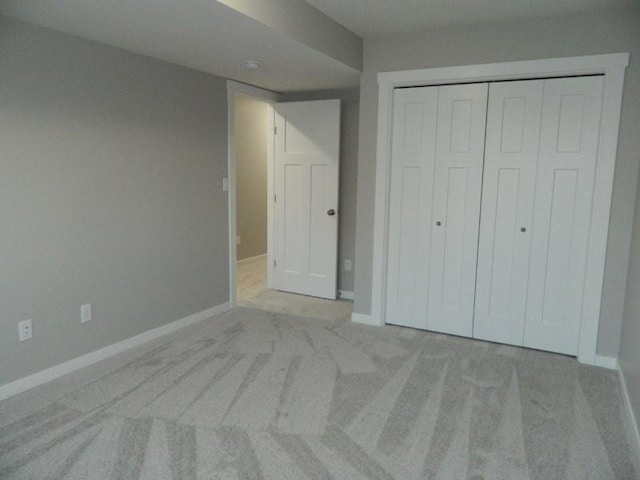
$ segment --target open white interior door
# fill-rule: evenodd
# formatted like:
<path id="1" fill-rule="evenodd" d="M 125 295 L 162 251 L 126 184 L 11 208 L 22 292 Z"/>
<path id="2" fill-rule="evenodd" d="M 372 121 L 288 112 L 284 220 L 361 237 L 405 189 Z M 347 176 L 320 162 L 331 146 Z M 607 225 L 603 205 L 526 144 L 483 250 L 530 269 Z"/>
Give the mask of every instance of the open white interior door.
<path id="1" fill-rule="evenodd" d="M 275 105 L 275 174 L 274 289 L 332 299 L 336 299 L 338 219 L 340 106 L 339 99 L 301 102 L 281 103 Z"/>

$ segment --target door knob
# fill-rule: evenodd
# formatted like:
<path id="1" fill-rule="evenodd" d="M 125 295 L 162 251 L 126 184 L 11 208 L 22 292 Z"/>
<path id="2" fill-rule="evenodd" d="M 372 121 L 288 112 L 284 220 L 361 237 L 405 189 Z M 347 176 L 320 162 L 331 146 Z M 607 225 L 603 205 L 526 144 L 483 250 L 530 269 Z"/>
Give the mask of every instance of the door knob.
<path id="1" fill-rule="evenodd" d="M 520 231 L 522 232 L 526 232 L 526 228 L 525 227 L 521 227 Z"/>
<path id="2" fill-rule="evenodd" d="M 437 221 L 436 224 L 437 226 L 441 226 L 441 221 Z"/>
<path id="3" fill-rule="evenodd" d="M 332 216 L 334 216 L 336 212 L 335 211 L 334 209 L 331 209 L 327 211 L 327 215 Z"/>

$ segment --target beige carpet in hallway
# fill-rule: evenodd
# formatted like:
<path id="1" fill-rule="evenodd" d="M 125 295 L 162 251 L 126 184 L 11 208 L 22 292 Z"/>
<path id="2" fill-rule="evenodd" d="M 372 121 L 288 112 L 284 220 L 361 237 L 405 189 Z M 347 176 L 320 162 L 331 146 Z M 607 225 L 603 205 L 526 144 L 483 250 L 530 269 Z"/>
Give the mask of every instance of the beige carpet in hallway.
<path id="1" fill-rule="evenodd" d="M 352 310 L 352 302 L 345 300 L 330 300 L 289 293 L 266 288 L 266 257 L 262 256 L 256 258 L 238 262 L 237 267 L 237 296 L 239 305 L 279 313 L 332 320 L 346 319 L 350 317 Z"/>

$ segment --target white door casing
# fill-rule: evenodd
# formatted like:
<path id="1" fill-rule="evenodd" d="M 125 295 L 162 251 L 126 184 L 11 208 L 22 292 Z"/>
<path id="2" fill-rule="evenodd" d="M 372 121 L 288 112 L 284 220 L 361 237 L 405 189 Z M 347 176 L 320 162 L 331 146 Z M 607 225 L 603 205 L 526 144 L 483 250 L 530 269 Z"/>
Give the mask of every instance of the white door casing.
<path id="1" fill-rule="evenodd" d="M 276 104 L 275 121 L 276 128 L 275 149 L 275 250 L 274 289 L 332 299 L 336 299 L 337 264 L 339 166 L 340 100 L 323 100 Z"/>
<path id="2" fill-rule="evenodd" d="M 438 86 L 438 109 L 433 201 L 433 217 L 431 227 L 431 260 L 428 299 L 427 329 L 436 331 L 465 336 L 472 336 L 478 237 L 478 224 L 481 194 L 488 84 Z"/>
<path id="3" fill-rule="evenodd" d="M 544 80 L 529 80 L 518 82 L 503 82 L 490 84 L 487 123 L 476 290 L 476 301 L 473 336 L 481 339 L 517 345 L 523 345 L 530 253 L 530 244 L 540 128 Z"/>
<path id="4" fill-rule="evenodd" d="M 399 89 L 394 92 L 393 155 L 391 178 L 389 255 L 387 301 L 387 323 L 425 329 L 427 325 L 427 301 L 430 246 L 437 111 L 438 101 L 438 87 Z"/>
<path id="5" fill-rule="evenodd" d="M 558 58 L 436 68 L 378 73 L 378 123 L 373 241 L 373 256 L 371 313 L 353 312 L 352 321 L 374 325 L 385 324 L 388 251 L 390 184 L 391 160 L 391 129 L 393 114 L 393 93 L 396 88 L 505 80 L 519 80 L 599 74 L 603 76 L 602 113 L 599 132 L 597 156 L 592 203 L 592 219 L 587 237 L 588 245 L 579 335 L 578 358 L 581 362 L 594 365 L 601 363 L 601 358 L 596 355 L 609 220 L 625 70 L 629 59 L 628 53 Z"/>

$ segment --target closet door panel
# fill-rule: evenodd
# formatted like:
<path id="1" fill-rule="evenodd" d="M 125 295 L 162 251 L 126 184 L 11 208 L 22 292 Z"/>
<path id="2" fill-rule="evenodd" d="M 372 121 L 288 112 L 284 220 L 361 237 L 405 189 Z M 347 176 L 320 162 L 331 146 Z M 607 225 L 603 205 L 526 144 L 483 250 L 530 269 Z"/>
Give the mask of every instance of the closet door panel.
<path id="1" fill-rule="evenodd" d="M 525 346 L 573 355 L 577 354 L 587 255 L 599 131 L 603 81 L 601 76 L 545 80 L 544 90 L 539 161 L 537 176 L 531 250 L 531 267 L 524 341 Z"/>
<path id="2" fill-rule="evenodd" d="M 488 84 L 469 84 L 438 87 L 438 101 L 436 155 L 434 178 L 431 260 L 428 306 L 427 329 L 436 331 L 465 336 L 472 336 L 478 234 L 487 98 Z"/>
<path id="3" fill-rule="evenodd" d="M 474 337 L 487 340 L 518 345 L 523 344 L 530 251 L 530 237 L 533 209 L 543 90 L 544 80 L 495 83 L 490 86 L 489 93 L 478 260 L 474 325 Z"/>
<path id="4" fill-rule="evenodd" d="M 389 220 L 388 268 L 387 273 L 386 323 L 425 329 L 427 325 L 427 301 L 430 248 L 430 233 L 433 186 L 438 88 L 433 86 L 423 88 L 397 89 L 394 94 L 394 110 L 392 142 L 391 189 Z"/>

